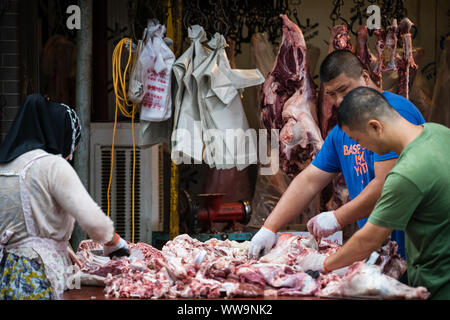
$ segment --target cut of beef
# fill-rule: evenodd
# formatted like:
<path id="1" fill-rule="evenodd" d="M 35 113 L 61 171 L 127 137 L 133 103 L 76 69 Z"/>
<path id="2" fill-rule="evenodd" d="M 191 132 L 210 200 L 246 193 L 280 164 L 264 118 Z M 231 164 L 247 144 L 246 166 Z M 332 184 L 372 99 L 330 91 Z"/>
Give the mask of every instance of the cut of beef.
<path id="1" fill-rule="evenodd" d="M 323 140 L 319 129 L 317 125 L 317 117 L 316 113 L 311 111 L 316 109 L 315 98 L 315 90 L 310 86 L 305 86 L 306 91 L 298 90 L 291 96 L 284 106 L 282 114 L 284 125 L 280 133 L 280 144 L 282 159 L 282 169 L 290 176 L 294 176 L 307 167 L 323 145 Z"/>
<path id="2" fill-rule="evenodd" d="M 386 65 L 385 66 L 384 71 L 393 71 L 397 70 L 397 61 L 399 58 L 399 56 L 397 52 L 397 42 L 398 38 L 397 37 L 398 29 L 397 20 L 393 18 L 393 21 L 391 25 L 387 27 L 386 36 L 386 46 L 388 61 Z"/>
<path id="3" fill-rule="evenodd" d="M 360 60 L 364 66 L 369 72 L 371 78 L 378 87 L 380 87 L 381 81 L 381 70 L 378 63 L 377 56 L 373 55 L 369 47 L 368 40 L 368 33 L 367 26 L 362 26 L 357 30 L 356 47 L 355 54 Z M 377 41 L 380 48 L 380 38 Z"/>
<path id="4" fill-rule="evenodd" d="M 398 74 L 398 94 L 403 95 L 407 99 L 409 99 L 409 79 L 410 69 L 417 69 L 418 67 L 415 62 L 413 57 L 413 53 L 412 40 L 410 31 L 413 24 L 408 18 L 403 18 L 400 22 L 398 27 L 403 46 L 403 53 L 401 58 L 397 60 Z"/>
<path id="5" fill-rule="evenodd" d="M 376 60 L 373 69 L 373 74 L 375 79 L 377 80 L 376 83 L 379 88 L 382 88 L 382 73 L 384 69 L 384 63 L 383 54 L 385 47 L 385 32 L 383 29 L 377 28 L 379 29 L 375 29 L 374 34 L 376 37 L 376 42 L 375 46 L 376 52 Z"/>
<path id="6" fill-rule="evenodd" d="M 285 15 L 281 15 L 283 22 L 283 37 L 274 66 L 263 86 L 261 106 L 261 116 L 265 129 L 280 129 L 280 148 L 281 168 L 291 177 L 296 175 L 307 166 L 320 148 L 323 141 L 317 126 L 317 110 L 316 87 L 310 75 L 309 62 L 306 56 L 306 44 L 301 29 Z"/>
<path id="7" fill-rule="evenodd" d="M 356 262 L 350 266 L 348 271 L 342 279 L 332 279 L 325 288 L 321 290 L 320 296 L 358 297 L 371 297 L 394 299 L 428 299 L 429 293 L 426 288 L 422 287 L 413 288 L 406 285 L 389 276 L 382 273 L 380 267 L 376 265 L 368 265 L 363 262 Z"/>

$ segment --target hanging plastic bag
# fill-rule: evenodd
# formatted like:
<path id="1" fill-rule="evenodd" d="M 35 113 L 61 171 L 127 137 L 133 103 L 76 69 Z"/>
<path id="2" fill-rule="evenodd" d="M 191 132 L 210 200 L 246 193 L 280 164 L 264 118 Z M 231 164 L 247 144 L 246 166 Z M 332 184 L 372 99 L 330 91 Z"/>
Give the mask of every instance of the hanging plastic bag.
<path id="1" fill-rule="evenodd" d="M 141 106 L 140 120 L 149 121 L 163 121 L 169 119 L 172 113 L 171 107 L 172 103 L 171 96 L 171 74 L 172 66 L 175 60 L 175 56 L 167 44 L 168 39 L 163 39 L 166 30 L 165 26 L 161 25 L 157 20 L 150 20 L 147 27 L 147 41 L 139 57 L 140 64 L 145 68 L 144 95 L 142 99 Z"/>
<path id="2" fill-rule="evenodd" d="M 145 69 L 140 58 L 141 54 L 143 50 L 145 41 L 147 34 L 147 28 L 145 28 L 142 39 L 138 41 L 137 48 L 135 54 L 135 61 L 133 65 L 130 77 L 128 93 L 128 98 L 132 103 L 140 104 L 144 96 Z"/>

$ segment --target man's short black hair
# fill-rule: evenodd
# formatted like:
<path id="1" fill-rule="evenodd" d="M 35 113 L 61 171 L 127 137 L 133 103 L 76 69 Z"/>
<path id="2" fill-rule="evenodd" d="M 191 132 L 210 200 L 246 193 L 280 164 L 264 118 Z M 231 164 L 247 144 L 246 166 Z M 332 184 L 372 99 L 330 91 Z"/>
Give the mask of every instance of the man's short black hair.
<path id="1" fill-rule="evenodd" d="M 347 50 L 336 50 L 327 55 L 320 67 L 320 81 L 324 83 L 328 82 L 334 79 L 343 73 L 348 77 L 355 79 L 359 78 L 361 74 L 364 67 L 358 57 L 351 52 Z"/>
<path id="2" fill-rule="evenodd" d="M 377 120 L 386 119 L 392 119 L 398 117 L 399 115 L 395 109 L 390 105 L 385 97 L 381 93 L 374 89 L 367 87 L 357 87 L 349 92 L 344 98 L 338 109 L 338 124 L 341 129 L 344 125 L 352 130 L 364 128 L 368 120 L 373 119 Z"/>

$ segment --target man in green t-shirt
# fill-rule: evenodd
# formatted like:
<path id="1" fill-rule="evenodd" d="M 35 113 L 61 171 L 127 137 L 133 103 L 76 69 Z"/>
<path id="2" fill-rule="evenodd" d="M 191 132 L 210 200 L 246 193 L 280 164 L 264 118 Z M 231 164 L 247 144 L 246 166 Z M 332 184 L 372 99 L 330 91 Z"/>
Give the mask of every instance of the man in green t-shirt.
<path id="1" fill-rule="evenodd" d="M 393 229 L 405 230 L 408 281 L 411 286 L 424 286 L 430 291 L 432 299 L 450 299 L 450 129 L 439 124 L 429 123 L 422 125 L 414 125 L 402 118 L 380 93 L 367 87 L 360 87 L 353 90 L 346 95 L 338 111 L 338 122 L 340 127 L 353 139 L 359 142 L 361 146 L 379 154 L 394 151 L 400 155 L 394 168 L 387 174 L 381 195 L 365 226 L 354 234 L 336 253 L 328 257 L 318 254 L 310 254 L 299 263 L 303 268 L 326 272 L 344 267 L 368 257 L 374 250 L 378 249 Z"/>

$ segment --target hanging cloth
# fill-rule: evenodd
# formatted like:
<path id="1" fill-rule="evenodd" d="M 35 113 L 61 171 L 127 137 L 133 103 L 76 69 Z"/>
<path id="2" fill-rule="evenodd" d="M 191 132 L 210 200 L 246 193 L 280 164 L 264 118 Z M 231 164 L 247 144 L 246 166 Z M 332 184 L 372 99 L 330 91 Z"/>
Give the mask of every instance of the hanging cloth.
<path id="1" fill-rule="evenodd" d="M 193 71 L 199 67 L 207 58 L 213 52 L 201 43 L 207 41 L 206 33 L 202 27 L 198 25 L 194 25 L 188 29 L 188 35 L 191 41 L 191 45 L 175 62 L 173 66 L 173 71 L 176 81 L 174 81 L 174 130 L 172 134 L 172 160 L 176 162 L 178 161 L 194 159 L 197 163 L 201 163 L 203 146 L 201 121 L 198 103 L 197 83 L 192 75 Z"/>
<path id="2" fill-rule="evenodd" d="M 237 167 L 240 171 L 252 163 L 256 163 L 256 146 L 257 140 L 255 135 L 246 135 L 246 131 L 249 127 L 242 103 L 239 90 L 260 84 L 264 82 L 264 78 L 258 69 L 245 70 L 241 69 L 232 69 L 225 52 L 226 39 L 217 32 L 207 45 L 214 50 L 201 66 L 194 70 L 193 75 L 198 85 L 198 102 L 202 123 L 203 141 L 205 145 L 204 159 L 207 164 L 218 169 L 227 169 Z M 242 149 L 246 152 L 241 153 Z"/>

